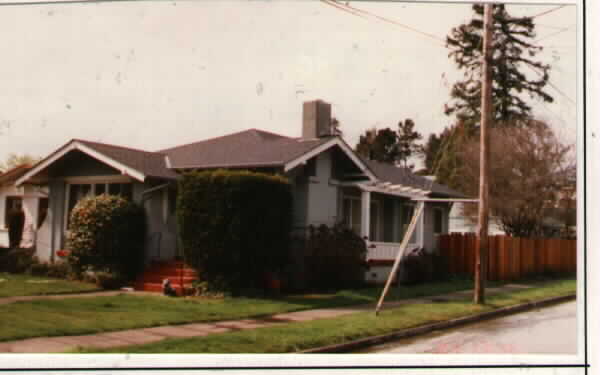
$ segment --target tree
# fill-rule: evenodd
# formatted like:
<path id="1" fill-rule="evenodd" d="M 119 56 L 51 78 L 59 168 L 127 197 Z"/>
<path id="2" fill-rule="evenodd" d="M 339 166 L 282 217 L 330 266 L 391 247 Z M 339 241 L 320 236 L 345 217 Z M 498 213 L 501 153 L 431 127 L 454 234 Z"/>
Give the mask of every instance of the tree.
<path id="1" fill-rule="evenodd" d="M 356 147 L 356 152 L 360 155 L 366 158 L 382 162 L 394 164 L 398 160 L 397 139 L 397 134 L 392 129 L 388 128 L 381 129 L 371 128 L 373 129 L 366 130 L 364 135 L 360 135 L 359 142 Z"/>
<path id="2" fill-rule="evenodd" d="M 409 158 L 415 154 L 421 152 L 421 146 L 415 143 L 422 138 L 422 134 L 414 130 L 414 121 L 410 119 L 398 122 L 398 130 L 395 131 L 390 128 L 379 129 L 373 128 L 366 130 L 364 134 L 360 136 L 359 141 L 356 147 L 356 152 L 360 155 L 369 159 L 392 164 L 400 164 L 405 167 L 413 169 L 413 165 L 408 165 Z"/>
<path id="3" fill-rule="evenodd" d="M 460 189 L 460 168 L 462 164 L 460 151 L 464 143 L 473 138 L 477 130 L 473 127 L 465 124 L 464 121 L 460 121 L 456 124 L 445 128 L 439 135 L 431 134 L 422 149 L 421 155 L 424 158 L 425 170 L 420 173 L 427 175 L 436 175 L 436 181 L 456 189 Z"/>
<path id="4" fill-rule="evenodd" d="M 536 36 L 534 23 L 532 17 L 512 17 L 507 11 L 505 5 L 493 5 L 493 37 L 492 78 L 493 82 L 492 99 L 494 106 L 492 120 L 498 124 L 517 126 L 529 123 L 528 119 L 531 115 L 531 108 L 523 99 L 523 94 L 527 94 L 532 98 L 537 98 L 550 103 L 554 99 L 543 90 L 548 82 L 550 66 L 533 59 L 542 47 L 535 45 L 532 39 Z M 452 29 L 446 43 L 450 51 L 449 56 L 464 73 L 464 79 L 454 84 L 451 91 L 451 99 L 445 109 L 446 115 L 456 115 L 458 119 L 478 124 L 480 117 L 481 87 L 480 76 L 481 67 L 483 24 L 483 5 L 473 5 L 474 17 L 470 22 Z"/>
<path id="5" fill-rule="evenodd" d="M 27 154 L 21 154 L 21 155 L 14 153 L 9 154 L 9 155 L 4 163 L 0 163 L 0 172 L 5 172 L 11 169 L 24 164 L 32 165 L 38 162 L 40 159 L 39 157 L 35 157 L 31 155 Z"/>
<path id="6" fill-rule="evenodd" d="M 511 236 L 528 237 L 541 234 L 543 221 L 547 209 L 556 205 L 556 192 L 571 183 L 575 169 L 575 164 L 571 159 L 572 146 L 562 144 L 548 125 L 542 122 L 530 119 L 521 127 L 506 125 L 490 130 L 493 141 L 490 145 L 490 157 L 495 161 L 490 166 L 490 214 L 498 219 L 503 230 Z M 465 143 L 460 156 L 464 163 L 461 169 L 460 189 L 470 195 L 476 196 L 479 184 L 479 142 L 475 139 Z M 467 217 L 476 218 L 476 206 L 465 205 L 464 213 Z"/>
<path id="7" fill-rule="evenodd" d="M 415 165 L 408 165 L 408 160 L 413 154 L 422 153 L 422 146 L 418 145 L 416 142 L 422 139 L 422 135 L 414 129 L 414 121 L 410 119 L 406 119 L 404 122 L 400 121 L 398 125 L 397 138 L 397 159 L 402 163 L 404 167 L 412 169 Z"/>

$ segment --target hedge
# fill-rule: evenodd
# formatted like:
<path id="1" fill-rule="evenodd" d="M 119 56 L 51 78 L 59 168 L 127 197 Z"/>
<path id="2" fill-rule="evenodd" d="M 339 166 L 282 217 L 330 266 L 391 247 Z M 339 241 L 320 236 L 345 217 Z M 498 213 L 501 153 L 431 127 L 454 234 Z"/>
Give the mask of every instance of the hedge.
<path id="1" fill-rule="evenodd" d="M 142 268 L 144 264 L 145 216 L 143 208 L 120 196 L 101 194 L 103 195 L 86 197 L 79 201 L 72 211 L 69 224 L 67 239 L 67 248 L 71 251 L 67 259 L 77 274 L 90 270 L 96 272 L 110 272 L 126 279 L 133 279 Z"/>
<path id="2" fill-rule="evenodd" d="M 197 269 L 202 277 L 212 288 L 236 292 L 247 289 L 264 287 L 264 280 L 268 274 L 280 272 L 288 262 L 292 216 L 292 195 L 290 182 L 284 177 L 247 171 L 237 171 L 218 170 L 186 173 L 180 181 L 177 203 L 177 212 L 178 228 L 186 263 Z"/>
<path id="3" fill-rule="evenodd" d="M 367 269 L 366 257 L 367 249 L 365 241 L 351 230 L 341 224 L 330 227 L 323 225 L 318 227 L 310 226 L 308 239 L 306 245 L 306 264 L 309 287 L 314 290 L 335 290 L 362 286 L 364 282 L 364 276 Z"/>

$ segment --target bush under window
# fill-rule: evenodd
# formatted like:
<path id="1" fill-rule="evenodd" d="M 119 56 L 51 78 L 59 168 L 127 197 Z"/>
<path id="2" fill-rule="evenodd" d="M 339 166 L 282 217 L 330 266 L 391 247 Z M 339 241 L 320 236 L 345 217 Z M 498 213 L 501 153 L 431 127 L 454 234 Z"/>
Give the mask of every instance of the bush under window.
<path id="1" fill-rule="evenodd" d="M 143 208 L 122 197 L 103 194 L 98 196 L 88 196 L 78 202 L 71 213 L 67 238 L 67 246 L 70 251 L 68 261 L 76 272 L 80 274 L 86 271 L 103 272 L 110 272 L 126 279 L 133 279 L 143 266 L 143 257 L 145 234 L 145 221 Z"/>

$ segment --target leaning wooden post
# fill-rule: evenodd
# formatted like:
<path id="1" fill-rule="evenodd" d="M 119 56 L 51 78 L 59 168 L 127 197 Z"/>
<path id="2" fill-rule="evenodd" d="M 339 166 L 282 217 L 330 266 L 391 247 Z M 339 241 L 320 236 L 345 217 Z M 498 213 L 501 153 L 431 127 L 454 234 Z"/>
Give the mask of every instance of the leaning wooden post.
<path id="1" fill-rule="evenodd" d="M 376 307 L 375 313 L 377 316 L 379 312 L 385 297 L 391 284 L 393 278 L 396 273 L 397 269 L 402 258 L 409 241 L 415 229 L 417 221 L 423 210 L 425 202 L 421 201 L 418 205 L 416 210 L 412 218 L 408 228 L 400 245 L 396 258 L 381 295 Z"/>
<path id="2" fill-rule="evenodd" d="M 481 106 L 481 116 L 480 133 L 481 137 L 480 154 L 480 184 L 479 199 L 478 222 L 478 247 L 476 255 L 475 280 L 474 302 L 482 305 L 485 301 L 485 291 L 486 271 L 488 247 L 488 231 L 489 187 L 488 183 L 489 169 L 488 159 L 489 157 L 489 136 L 488 131 L 491 124 L 492 100 L 492 77 L 491 66 L 492 50 L 493 4 L 484 4 L 484 20 L 483 51 L 482 55 L 483 61 L 482 69 Z"/>

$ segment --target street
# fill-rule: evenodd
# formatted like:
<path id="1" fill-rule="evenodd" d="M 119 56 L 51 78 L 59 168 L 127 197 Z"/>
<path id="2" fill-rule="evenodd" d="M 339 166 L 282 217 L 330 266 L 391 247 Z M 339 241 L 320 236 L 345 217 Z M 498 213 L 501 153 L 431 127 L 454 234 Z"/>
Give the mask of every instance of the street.
<path id="1" fill-rule="evenodd" d="M 576 325 L 576 301 L 553 306 L 499 318 L 452 329 L 434 332 L 417 337 L 399 340 L 362 351 L 362 353 L 489 353 L 493 354 L 502 353 L 529 354 L 575 354 L 577 338 Z"/>

